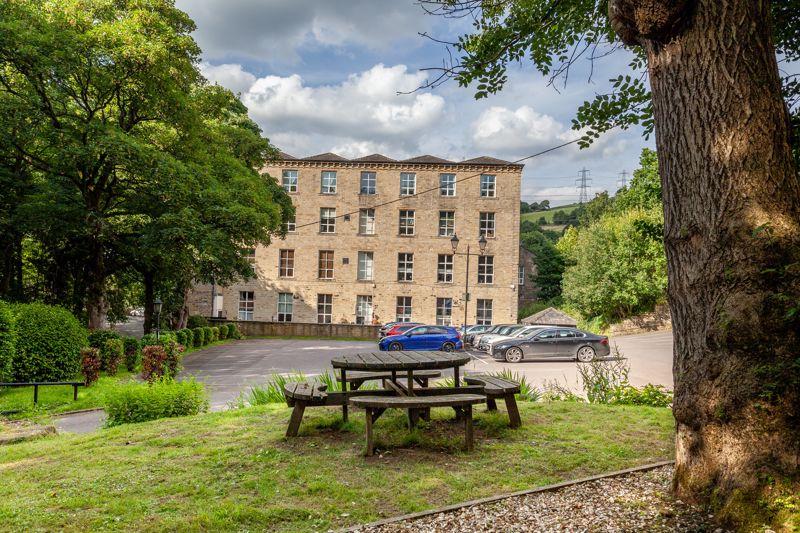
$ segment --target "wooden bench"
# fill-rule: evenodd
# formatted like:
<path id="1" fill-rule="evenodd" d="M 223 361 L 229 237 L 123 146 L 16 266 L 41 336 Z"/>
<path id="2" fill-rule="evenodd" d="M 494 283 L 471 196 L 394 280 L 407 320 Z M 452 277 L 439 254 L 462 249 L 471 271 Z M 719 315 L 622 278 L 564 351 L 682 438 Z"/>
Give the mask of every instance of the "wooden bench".
<path id="1" fill-rule="evenodd" d="M 386 409 L 393 408 L 413 410 L 418 409 L 428 409 L 436 407 L 449 407 L 460 409 L 465 423 L 465 450 L 470 451 L 473 447 L 473 436 L 472 405 L 482 403 L 487 400 L 482 394 L 448 394 L 437 396 L 364 396 L 349 398 L 349 404 L 366 410 L 366 450 L 365 455 L 370 456 L 374 454 L 373 424 Z"/>
<path id="2" fill-rule="evenodd" d="M 390 379 L 396 380 L 400 378 L 406 378 L 405 374 L 393 373 L 389 371 L 380 371 L 378 372 L 351 372 L 346 374 L 345 380 L 350 386 L 351 390 L 358 390 L 365 382 L 379 380 L 383 382 Z M 420 387 L 428 387 L 429 379 L 441 377 L 441 372 L 437 370 L 421 370 L 412 372 L 414 380 Z M 336 380 L 341 381 L 341 377 L 337 376 Z"/>
<path id="3" fill-rule="evenodd" d="M 521 426 L 521 419 L 515 397 L 520 391 L 520 383 L 495 376 L 483 375 L 467 375 L 464 379 L 469 385 L 481 385 L 485 388 L 483 393 L 486 397 L 487 401 L 487 410 L 492 411 L 497 411 L 496 399 L 500 398 L 504 398 L 509 417 L 509 427 L 516 428 Z"/>
<path id="4" fill-rule="evenodd" d="M 38 404 L 39 388 L 41 386 L 72 386 L 73 390 L 73 401 L 77 401 L 78 393 L 78 387 L 85 386 L 85 382 L 71 381 L 61 381 L 59 382 L 0 382 L 0 388 L 5 387 L 27 387 L 32 386 L 34 390 L 33 401 L 34 405 Z"/>

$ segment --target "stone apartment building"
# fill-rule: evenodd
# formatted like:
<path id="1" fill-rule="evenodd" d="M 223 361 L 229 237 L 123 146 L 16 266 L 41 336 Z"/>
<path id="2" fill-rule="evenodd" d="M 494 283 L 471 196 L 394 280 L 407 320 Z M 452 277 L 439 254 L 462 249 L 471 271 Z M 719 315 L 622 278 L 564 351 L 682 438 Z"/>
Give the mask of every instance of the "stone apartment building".
<path id="1" fill-rule="evenodd" d="M 520 259 L 519 233 L 520 217 L 520 180 L 523 166 L 484 156 L 455 163 L 429 155 L 399 161 L 377 154 L 351 160 L 329 153 L 304 158 L 296 158 L 286 154 L 263 170 L 281 183 L 292 199 L 297 211 L 285 239 L 275 239 L 270 246 L 243 251 L 251 257 L 257 277 L 226 287 L 203 285 L 196 287 L 189 302 L 192 313 L 243 320 L 318 323 L 372 323 L 396 320 L 458 325 L 464 322 L 466 251 L 470 246 L 468 323 L 516 322 L 521 286 L 531 281 Z M 453 234 L 459 239 L 454 253 Z M 480 253 L 481 235 L 486 249 Z"/>

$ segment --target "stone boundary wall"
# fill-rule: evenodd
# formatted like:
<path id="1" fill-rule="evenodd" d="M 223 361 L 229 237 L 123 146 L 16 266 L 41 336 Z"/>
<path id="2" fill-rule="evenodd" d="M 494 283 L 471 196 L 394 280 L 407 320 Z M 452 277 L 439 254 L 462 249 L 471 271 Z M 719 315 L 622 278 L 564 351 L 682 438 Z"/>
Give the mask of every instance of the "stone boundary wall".
<path id="1" fill-rule="evenodd" d="M 378 339 L 380 326 L 351 324 L 330 324 L 283 322 L 251 321 L 233 321 L 221 319 L 209 319 L 213 323 L 236 323 L 243 334 L 250 337 L 270 336 L 281 337 L 313 337 L 334 339 L 339 338 L 362 338 L 366 340 Z"/>
<path id="2" fill-rule="evenodd" d="M 619 323 L 610 325 L 610 333 L 613 335 L 627 335 L 645 333 L 657 331 L 670 331 L 672 328 L 670 311 L 668 304 L 658 304 L 653 312 L 644 314 L 627 319 Z"/>

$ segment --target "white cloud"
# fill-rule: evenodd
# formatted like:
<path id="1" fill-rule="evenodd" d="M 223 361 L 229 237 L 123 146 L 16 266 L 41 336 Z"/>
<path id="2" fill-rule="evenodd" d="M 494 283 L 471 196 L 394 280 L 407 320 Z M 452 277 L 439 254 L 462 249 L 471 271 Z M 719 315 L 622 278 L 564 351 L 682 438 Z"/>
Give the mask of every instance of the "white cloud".
<path id="1" fill-rule="evenodd" d="M 202 63 L 200 66 L 201 73 L 209 80 L 219 84 L 231 90 L 236 93 L 242 93 L 247 91 L 256 81 L 256 77 L 252 74 L 244 70 L 241 65 L 235 64 L 230 64 L 212 65 L 208 63 Z"/>
<path id="2" fill-rule="evenodd" d="M 472 138 L 476 146 L 482 149 L 495 152 L 512 153 L 532 153 L 559 143 L 577 138 L 580 134 L 568 129 L 562 124 L 551 116 L 537 112 L 532 107 L 522 106 L 514 110 L 499 106 L 494 106 L 482 112 L 476 121 L 472 125 Z"/>

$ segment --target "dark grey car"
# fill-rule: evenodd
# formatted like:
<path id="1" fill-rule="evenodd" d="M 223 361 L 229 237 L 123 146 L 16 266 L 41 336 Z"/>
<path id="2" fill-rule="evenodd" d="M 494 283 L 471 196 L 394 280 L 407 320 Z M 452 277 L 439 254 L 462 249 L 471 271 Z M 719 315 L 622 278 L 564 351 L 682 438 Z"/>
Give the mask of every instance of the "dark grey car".
<path id="1" fill-rule="evenodd" d="M 589 362 L 598 357 L 607 357 L 610 353 L 608 337 L 595 334 L 573 328 L 561 328 L 555 327 L 542 330 L 530 337 L 518 339 L 509 339 L 494 346 L 491 354 L 494 359 L 514 363 L 527 359 L 562 358 L 571 358 L 581 362 Z"/>

